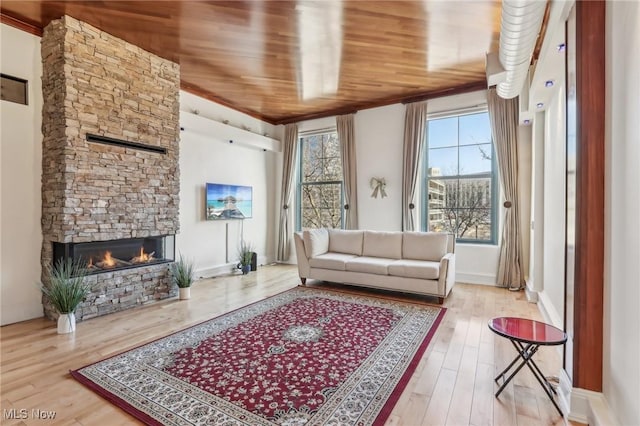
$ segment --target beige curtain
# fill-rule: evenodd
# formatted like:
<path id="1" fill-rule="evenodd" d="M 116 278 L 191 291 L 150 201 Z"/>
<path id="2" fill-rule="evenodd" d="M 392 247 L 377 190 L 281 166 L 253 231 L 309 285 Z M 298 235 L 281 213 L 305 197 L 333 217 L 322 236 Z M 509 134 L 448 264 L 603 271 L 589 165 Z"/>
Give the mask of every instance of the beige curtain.
<path id="1" fill-rule="evenodd" d="M 348 115 L 337 116 L 336 120 L 338 137 L 340 145 L 343 173 L 345 212 L 345 218 L 344 229 L 358 229 L 357 197 L 356 160 L 355 134 L 354 127 L 354 114 L 346 114 Z"/>
<path id="2" fill-rule="evenodd" d="M 494 87 L 488 90 L 488 107 L 493 139 L 502 186 L 506 200 L 504 204 L 505 215 L 504 219 L 497 278 L 497 285 L 515 290 L 523 289 L 524 285 L 524 279 L 522 261 L 522 236 L 520 226 L 518 190 L 517 137 L 518 119 L 518 99 L 504 99 L 499 97 Z"/>
<path id="3" fill-rule="evenodd" d="M 402 203 L 402 229 L 405 231 L 412 231 L 416 230 L 417 219 L 415 206 L 416 190 L 421 154 L 425 141 L 426 135 L 427 113 L 427 102 L 418 102 L 407 104 L 405 114 L 404 142 L 403 153 Z"/>
<path id="4" fill-rule="evenodd" d="M 280 214 L 278 238 L 277 260 L 281 262 L 288 261 L 290 254 L 290 226 L 289 222 L 290 212 L 290 205 L 294 183 L 294 174 L 297 158 L 297 153 L 299 144 L 298 139 L 298 129 L 297 124 L 286 124 L 283 145 L 283 168 L 281 192 Z"/>

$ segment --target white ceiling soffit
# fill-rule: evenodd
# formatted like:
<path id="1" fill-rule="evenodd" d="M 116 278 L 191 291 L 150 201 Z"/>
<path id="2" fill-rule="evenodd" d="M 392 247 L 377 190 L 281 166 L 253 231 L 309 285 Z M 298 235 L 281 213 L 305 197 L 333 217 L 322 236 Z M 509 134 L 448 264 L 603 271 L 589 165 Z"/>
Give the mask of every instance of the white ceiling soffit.
<path id="1" fill-rule="evenodd" d="M 530 83 L 526 82 L 520 95 L 520 109 L 519 120 L 521 124 L 529 124 L 534 121 L 535 113 L 546 109 L 555 94 L 565 83 L 565 23 L 574 4 L 574 1 L 555 1 L 551 3 L 545 36 L 541 46 L 540 54 L 536 63 L 529 70 Z"/>
<path id="2" fill-rule="evenodd" d="M 505 80 L 497 85 L 497 94 L 503 98 L 510 99 L 519 95 L 525 82 L 530 62 L 543 19 L 547 2 L 538 0 L 503 0 L 502 4 L 501 27 L 499 49 L 499 60 L 506 72 Z"/>

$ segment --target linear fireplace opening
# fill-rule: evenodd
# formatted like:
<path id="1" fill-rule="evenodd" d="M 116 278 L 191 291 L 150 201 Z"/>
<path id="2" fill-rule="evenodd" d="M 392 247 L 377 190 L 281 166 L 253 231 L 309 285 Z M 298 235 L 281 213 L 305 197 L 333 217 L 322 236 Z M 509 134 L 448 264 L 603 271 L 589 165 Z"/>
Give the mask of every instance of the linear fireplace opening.
<path id="1" fill-rule="evenodd" d="M 164 235 L 152 237 L 121 239 L 116 240 L 75 243 L 53 243 L 53 260 L 54 264 L 60 259 L 65 260 L 69 258 L 84 263 L 89 274 L 94 274 L 170 262 L 175 261 L 175 235 Z"/>

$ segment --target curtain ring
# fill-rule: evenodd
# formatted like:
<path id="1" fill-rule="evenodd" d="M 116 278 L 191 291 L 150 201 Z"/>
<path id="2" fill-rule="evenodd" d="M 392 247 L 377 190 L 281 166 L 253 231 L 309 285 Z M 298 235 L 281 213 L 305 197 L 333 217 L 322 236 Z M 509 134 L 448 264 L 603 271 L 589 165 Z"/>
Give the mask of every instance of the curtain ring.
<path id="1" fill-rule="evenodd" d="M 349 209 L 349 205 L 347 204 L 345 204 L 344 207 L 345 210 L 348 210 Z"/>
<path id="2" fill-rule="evenodd" d="M 409 204 L 409 209 L 414 209 L 415 207 L 416 206 L 412 203 Z"/>
<path id="3" fill-rule="evenodd" d="M 283 207 L 284 210 L 287 210 L 288 209 L 288 205 L 285 204 Z"/>
<path id="4" fill-rule="evenodd" d="M 506 208 L 510 208 L 512 206 L 512 202 L 510 201 L 505 201 L 503 204 L 504 207 Z"/>

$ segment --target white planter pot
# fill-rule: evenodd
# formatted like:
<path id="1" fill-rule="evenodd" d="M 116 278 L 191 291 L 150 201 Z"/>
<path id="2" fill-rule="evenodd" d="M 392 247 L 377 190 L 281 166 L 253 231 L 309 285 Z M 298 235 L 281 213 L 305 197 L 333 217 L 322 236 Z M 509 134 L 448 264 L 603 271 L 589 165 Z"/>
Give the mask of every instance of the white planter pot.
<path id="1" fill-rule="evenodd" d="M 179 299 L 182 300 L 190 299 L 190 287 L 186 287 L 182 288 L 179 288 Z"/>
<path id="2" fill-rule="evenodd" d="M 65 334 L 74 332 L 76 328 L 76 318 L 74 313 L 67 314 L 60 314 L 57 321 L 57 334 Z"/>

